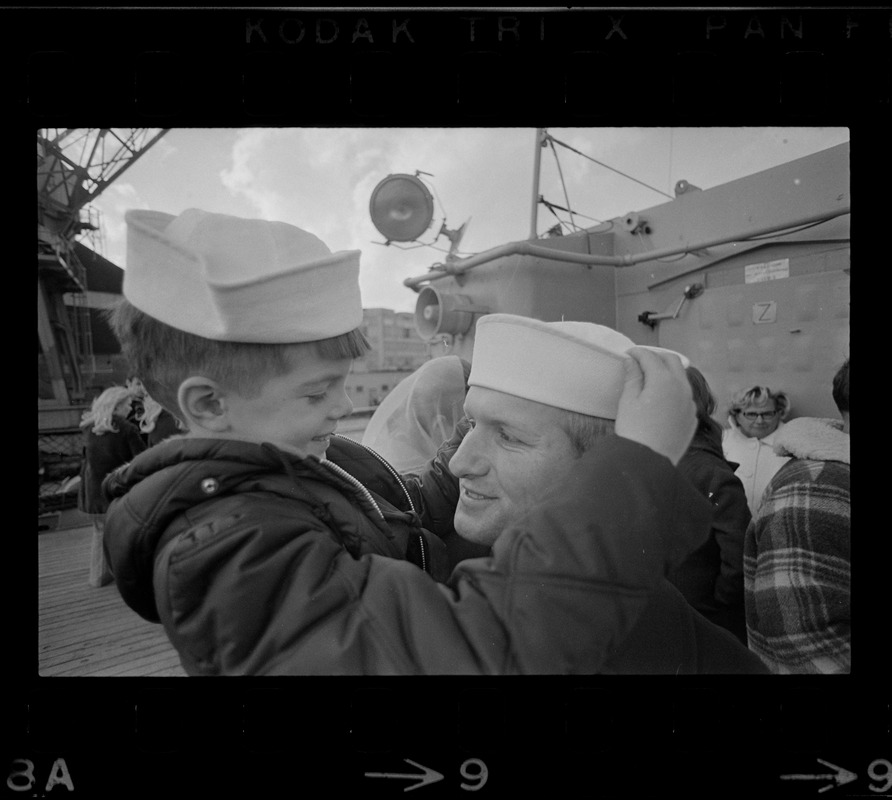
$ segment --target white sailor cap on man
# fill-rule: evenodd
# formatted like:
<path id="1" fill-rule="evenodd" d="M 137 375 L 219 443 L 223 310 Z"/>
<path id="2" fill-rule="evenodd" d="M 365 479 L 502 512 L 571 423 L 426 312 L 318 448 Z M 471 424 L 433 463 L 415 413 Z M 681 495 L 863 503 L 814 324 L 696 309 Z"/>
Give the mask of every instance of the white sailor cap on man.
<path id="1" fill-rule="evenodd" d="M 490 389 L 566 410 L 607 419 L 615 419 L 625 380 L 624 362 L 630 358 L 626 351 L 637 345 L 628 337 L 606 326 L 580 321 L 550 322 L 508 314 L 487 314 L 477 321 L 469 385 Z M 690 366 L 686 356 L 663 348 L 647 347 L 654 351 L 671 353 L 679 357 L 684 367 Z"/>
<path id="2" fill-rule="evenodd" d="M 330 338 L 353 330 L 363 323 L 362 304 L 358 280 L 360 250 L 332 252 L 318 237 L 289 223 L 242 218 L 190 208 L 177 216 L 155 211 L 137 210 L 127 211 L 127 260 L 122 294 L 134 306 L 155 319 L 178 329 L 213 340 L 264 343 L 298 343 Z"/>

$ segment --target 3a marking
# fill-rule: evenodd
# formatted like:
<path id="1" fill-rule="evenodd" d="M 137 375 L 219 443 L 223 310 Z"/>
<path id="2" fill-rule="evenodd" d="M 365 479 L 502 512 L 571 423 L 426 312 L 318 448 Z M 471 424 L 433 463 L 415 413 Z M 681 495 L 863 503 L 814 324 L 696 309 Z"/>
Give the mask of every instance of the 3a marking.
<path id="1" fill-rule="evenodd" d="M 29 759 L 13 759 L 6 786 L 11 790 L 17 792 L 30 791 L 34 786 L 37 779 L 35 772 L 35 764 Z M 63 785 L 70 791 L 74 791 L 74 786 L 71 776 L 64 758 L 58 758 L 53 763 L 48 774 L 44 792 L 48 792 L 58 785 Z M 16 765 L 23 765 L 24 768 L 16 769 Z"/>

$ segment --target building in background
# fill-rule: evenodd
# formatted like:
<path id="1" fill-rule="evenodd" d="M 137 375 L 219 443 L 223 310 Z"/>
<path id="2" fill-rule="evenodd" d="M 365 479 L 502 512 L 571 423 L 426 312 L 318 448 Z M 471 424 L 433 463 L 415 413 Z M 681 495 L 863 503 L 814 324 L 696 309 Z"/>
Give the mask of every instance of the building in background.
<path id="1" fill-rule="evenodd" d="M 369 308 L 363 310 L 363 318 L 362 331 L 372 346 L 372 352 L 355 363 L 354 371 L 414 371 L 430 358 L 428 343 L 421 339 L 416 329 L 413 312 L 398 312 L 383 308 Z"/>
<path id="2" fill-rule="evenodd" d="M 362 331 L 373 348 L 365 357 L 356 360 L 347 382 L 347 391 L 356 409 L 377 406 L 397 383 L 431 358 L 430 345 L 419 337 L 412 313 L 395 311 L 383 308 L 368 308 L 363 311 Z"/>
<path id="3" fill-rule="evenodd" d="M 347 383 L 348 393 L 356 409 L 377 406 L 397 383 L 432 357 L 430 344 L 421 339 L 416 329 L 413 314 L 381 308 L 364 309 L 362 329 L 372 347 L 372 352 L 356 361 Z M 122 292 L 123 272 L 119 267 L 78 242 L 75 246 L 85 268 L 87 289 L 81 296 L 65 295 L 64 306 L 74 313 L 77 300 L 79 313 L 86 314 L 89 321 L 87 328 L 91 343 L 90 356 L 83 365 L 85 398 L 78 412 L 88 407 L 90 400 L 107 387 L 115 384 L 122 385 L 130 375 L 127 365 L 121 354 L 119 345 L 105 319 L 103 312 L 115 304 Z M 50 396 L 49 378 L 43 354 L 38 351 L 38 397 Z"/>

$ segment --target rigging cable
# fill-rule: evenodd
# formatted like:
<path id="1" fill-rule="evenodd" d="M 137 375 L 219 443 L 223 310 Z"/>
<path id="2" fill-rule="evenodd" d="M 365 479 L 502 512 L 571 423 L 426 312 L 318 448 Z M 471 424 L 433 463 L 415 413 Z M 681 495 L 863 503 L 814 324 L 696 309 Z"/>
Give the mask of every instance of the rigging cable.
<path id="1" fill-rule="evenodd" d="M 673 196 L 639 180 L 595 159 L 546 133 L 545 135 L 548 141 L 552 144 L 554 150 L 554 144 L 559 144 L 568 149 L 622 176 L 663 195 L 672 200 L 676 199 Z"/>
<path id="2" fill-rule="evenodd" d="M 557 220 L 560 226 L 562 228 L 565 224 L 558 215 L 554 209 L 557 208 L 540 196 L 539 201 L 542 204 L 548 209 Z"/>
<path id="3" fill-rule="evenodd" d="M 540 195 L 539 202 L 549 208 L 549 210 L 555 209 L 567 212 L 591 220 L 600 224 L 604 224 L 604 221 L 578 212 L 572 212 L 571 209 L 563 207 L 546 200 L 543 196 Z"/>
<path id="4" fill-rule="evenodd" d="M 447 216 L 445 209 L 441 201 L 435 185 L 431 181 L 430 186 L 443 214 L 444 222 Z"/>
<path id="5" fill-rule="evenodd" d="M 550 143 L 555 159 L 565 197 L 565 200 L 569 209 L 570 204 L 564 179 L 557 152 L 554 146 L 554 139 L 547 132 L 545 135 Z M 578 229 L 573 218 L 573 212 L 569 211 L 570 215 L 570 222 L 573 227 Z"/>
<path id="6" fill-rule="evenodd" d="M 564 211 L 573 214 L 571 210 L 549 202 L 540 196 L 539 203 L 545 206 L 562 225 L 573 231 L 585 230 L 574 222 L 568 223 L 562 220 L 556 212 L 556 210 Z M 600 220 L 575 212 L 577 216 L 585 217 L 601 224 L 604 223 Z"/>

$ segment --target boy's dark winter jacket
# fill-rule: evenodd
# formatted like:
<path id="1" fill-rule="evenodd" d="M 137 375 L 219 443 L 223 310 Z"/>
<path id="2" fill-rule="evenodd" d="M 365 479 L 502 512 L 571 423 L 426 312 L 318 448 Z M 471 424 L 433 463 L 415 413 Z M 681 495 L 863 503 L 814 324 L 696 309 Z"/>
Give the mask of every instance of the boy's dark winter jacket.
<path id="1" fill-rule="evenodd" d="M 462 433 L 444 446 L 425 474 L 401 480 L 360 445 L 343 438 L 334 440 L 324 461 L 287 454 L 273 446 L 221 440 L 175 438 L 154 446 L 105 482 L 111 497 L 105 542 L 118 586 L 127 603 L 147 619 L 160 620 L 191 675 L 406 674 L 485 674 L 625 672 L 743 672 L 764 670 L 751 653 L 693 611 L 663 577 L 668 567 L 708 534 L 711 508 L 665 458 L 636 443 L 611 435 L 579 460 L 572 477 L 553 487 L 550 503 L 499 537 L 490 557 L 462 561 L 448 578 L 441 535 L 450 535 L 459 486 L 447 465 Z"/>

